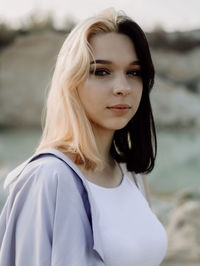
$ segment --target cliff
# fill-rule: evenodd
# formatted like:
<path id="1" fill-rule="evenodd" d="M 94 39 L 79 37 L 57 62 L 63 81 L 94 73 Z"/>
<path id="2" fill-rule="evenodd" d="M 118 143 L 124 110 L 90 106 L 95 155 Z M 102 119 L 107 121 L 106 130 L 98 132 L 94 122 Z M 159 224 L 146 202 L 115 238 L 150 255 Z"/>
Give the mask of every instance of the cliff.
<path id="1" fill-rule="evenodd" d="M 5 47 L 0 52 L 0 126 L 4 127 L 14 126 L 19 127 L 36 126 L 40 126 L 42 108 L 45 100 L 56 60 L 57 54 L 67 34 L 53 31 L 41 31 L 22 35 L 15 36 L 15 40 Z M 151 94 L 154 116 L 158 127 L 200 127 L 200 31 L 194 31 L 185 33 L 173 33 L 169 34 L 161 32 L 152 33 L 147 35 L 151 47 L 152 55 L 156 70 L 155 86 Z"/>

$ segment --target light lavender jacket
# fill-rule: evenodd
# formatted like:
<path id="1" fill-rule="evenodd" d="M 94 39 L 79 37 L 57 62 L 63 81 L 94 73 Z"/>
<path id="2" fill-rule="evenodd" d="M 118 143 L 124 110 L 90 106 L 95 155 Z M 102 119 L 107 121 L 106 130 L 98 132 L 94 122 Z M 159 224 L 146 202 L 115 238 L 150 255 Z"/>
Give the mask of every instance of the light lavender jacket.
<path id="1" fill-rule="evenodd" d="M 67 156 L 55 149 L 47 149 L 34 155 L 11 172 L 6 179 L 5 186 L 10 188 L 9 195 L 0 217 L 0 266 L 97 266 L 104 265 L 104 258 L 98 224 L 98 215 L 94 200 L 84 176 L 78 168 Z"/>

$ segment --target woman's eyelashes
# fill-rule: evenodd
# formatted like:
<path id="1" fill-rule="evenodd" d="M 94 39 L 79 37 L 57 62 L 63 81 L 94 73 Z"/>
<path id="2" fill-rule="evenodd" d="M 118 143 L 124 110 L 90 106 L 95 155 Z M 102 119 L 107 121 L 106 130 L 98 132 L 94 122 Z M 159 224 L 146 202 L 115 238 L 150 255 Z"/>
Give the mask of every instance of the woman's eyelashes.
<path id="1" fill-rule="evenodd" d="M 92 70 L 91 69 L 90 73 L 96 76 L 101 76 L 99 77 L 105 76 L 110 74 L 110 71 L 108 69 L 102 68 L 98 68 L 100 69 L 96 68 L 98 69 Z"/>
<path id="2" fill-rule="evenodd" d="M 109 70 L 105 68 L 96 68 L 98 69 L 90 70 L 90 74 L 94 75 L 98 77 L 105 77 L 105 76 L 113 74 L 113 71 Z M 139 69 L 135 70 L 137 69 L 132 69 L 134 70 L 129 70 L 125 72 L 125 74 L 131 77 L 141 76 L 141 70 Z"/>
<path id="3" fill-rule="evenodd" d="M 141 70 L 131 70 L 127 72 L 127 75 L 134 77 L 137 76 L 141 76 Z"/>

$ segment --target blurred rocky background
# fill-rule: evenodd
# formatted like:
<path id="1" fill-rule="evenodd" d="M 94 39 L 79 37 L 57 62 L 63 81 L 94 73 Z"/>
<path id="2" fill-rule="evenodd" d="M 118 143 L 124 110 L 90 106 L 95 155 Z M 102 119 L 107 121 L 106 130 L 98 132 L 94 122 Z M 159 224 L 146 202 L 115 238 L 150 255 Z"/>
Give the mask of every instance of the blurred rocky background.
<path id="1" fill-rule="evenodd" d="M 167 256 L 162 264 L 164 266 L 193 266 L 200 265 L 200 136 L 199 132 L 200 128 L 200 30 L 196 30 L 184 32 L 166 32 L 160 27 L 156 27 L 153 31 L 146 34 L 149 41 L 156 72 L 155 86 L 151 94 L 152 105 L 158 132 L 158 157 L 155 169 L 149 176 L 149 181 L 152 193 L 153 208 L 167 229 L 169 240 Z M 40 21 L 35 14 L 30 17 L 20 29 L 14 30 L 4 24 L 0 24 L 0 210 L 3 206 L 8 192 L 2 190 L 3 181 L 6 175 L 11 169 L 31 155 L 39 140 L 41 132 L 41 115 L 53 72 L 57 54 L 65 38 L 76 23 L 71 19 L 66 20 L 66 26 L 59 30 L 54 27 L 53 19 L 49 16 Z"/>

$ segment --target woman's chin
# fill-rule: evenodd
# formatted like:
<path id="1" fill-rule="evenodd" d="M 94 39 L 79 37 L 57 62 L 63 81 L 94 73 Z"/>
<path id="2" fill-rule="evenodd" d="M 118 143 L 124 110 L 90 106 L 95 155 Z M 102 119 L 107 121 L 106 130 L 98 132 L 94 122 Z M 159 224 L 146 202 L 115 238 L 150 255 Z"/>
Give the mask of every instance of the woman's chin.
<path id="1" fill-rule="evenodd" d="M 127 119 L 120 119 L 122 120 L 117 119 L 116 120 L 104 121 L 105 122 L 101 124 L 99 123 L 92 122 L 92 127 L 97 129 L 97 130 L 101 129 L 102 130 L 114 131 L 122 129 L 128 124 L 129 120 Z"/>
<path id="2" fill-rule="evenodd" d="M 127 122 L 125 123 L 115 123 L 114 125 L 114 122 L 112 126 L 111 124 L 109 127 L 110 130 L 114 130 L 114 131 L 122 129 L 129 123 Z"/>

